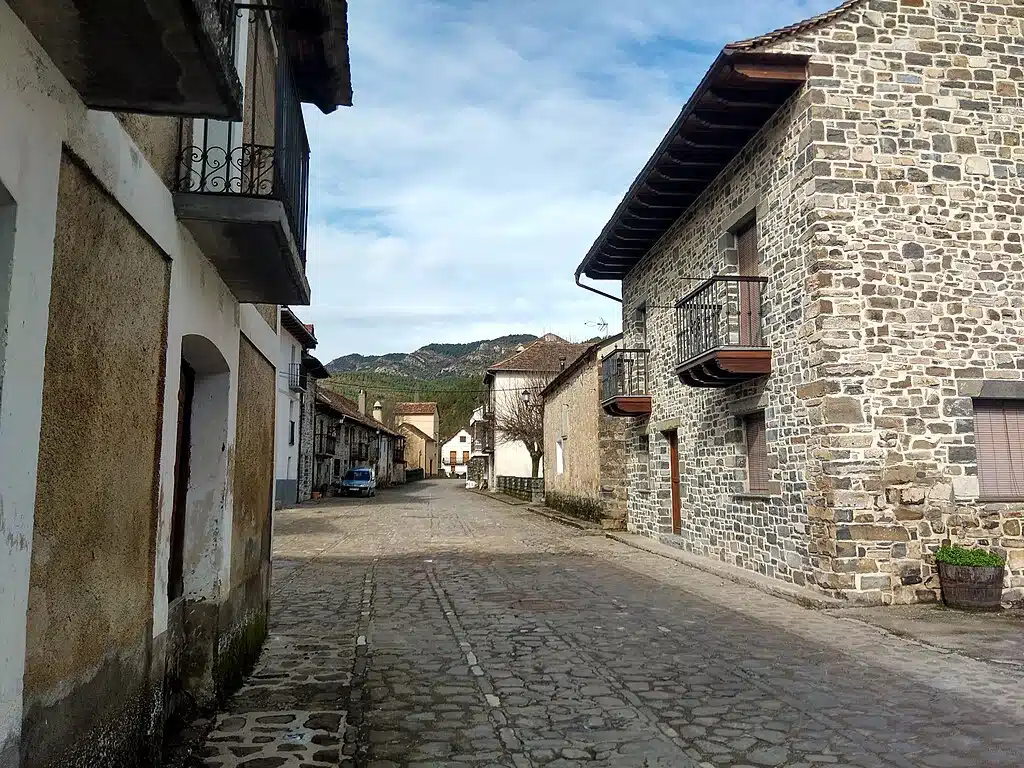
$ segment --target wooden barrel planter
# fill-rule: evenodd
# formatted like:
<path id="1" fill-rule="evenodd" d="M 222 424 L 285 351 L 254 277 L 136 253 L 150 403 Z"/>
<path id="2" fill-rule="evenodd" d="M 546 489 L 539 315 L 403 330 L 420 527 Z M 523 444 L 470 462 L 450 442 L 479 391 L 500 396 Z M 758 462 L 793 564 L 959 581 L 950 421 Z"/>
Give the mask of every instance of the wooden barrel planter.
<path id="1" fill-rule="evenodd" d="M 999 611 L 1003 589 L 1004 567 L 986 566 L 969 566 L 948 564 L 940 561 L 938 567 L 943 602 L 950 608 L 977 611 Z"/>

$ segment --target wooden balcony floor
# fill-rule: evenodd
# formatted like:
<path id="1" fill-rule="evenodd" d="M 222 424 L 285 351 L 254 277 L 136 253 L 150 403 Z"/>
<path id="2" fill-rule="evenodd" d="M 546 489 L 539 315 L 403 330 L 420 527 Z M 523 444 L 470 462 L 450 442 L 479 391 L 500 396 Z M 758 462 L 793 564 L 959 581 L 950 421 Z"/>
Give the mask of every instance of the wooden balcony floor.
<path id="1" fill-rule="evenodd" d="M 722 348 L 710 351 L 677 366 L 676 371 L 683 383 L 689 386 L 704 388 L 724 388 L 749 380 L 769 375 L 772 371 L 772 354 L 770 349 Z"/>

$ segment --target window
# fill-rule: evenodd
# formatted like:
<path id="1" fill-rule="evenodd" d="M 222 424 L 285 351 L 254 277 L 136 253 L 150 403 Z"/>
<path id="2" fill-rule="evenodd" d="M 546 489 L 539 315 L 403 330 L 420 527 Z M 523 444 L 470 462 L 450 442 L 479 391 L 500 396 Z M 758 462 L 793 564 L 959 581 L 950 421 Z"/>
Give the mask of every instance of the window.
<path id="1" fill-rule="evenodd" d="M 560 475 L 564 473 L 564 453 L 563 440 L 559 438 L 556 443 L 556 473 Z"/>
<path id="2" fill-rule="evenodd" d="M 644 302 L 634 310 L 633 321 L 633 330 L 640 344 L 646 348 L 647 332 L 647 306 Z"/>
<path id="3" fill-rule="evenodd" d="M 460 435 L 459 438 L 459 443 L 463 443 L 467 442 L 467 438 L 466 435 Z"/>
<path id="4" fill-rule="evenodd" d="M 561 418 L 561 434 L 563 438 L 567 438 L 569 434 L 569 408 L 568 404 L 564 404 L 562 409 Z"/>
<path id="5" fill-rule="evenodd" d="M 470 452 L 468 451 L 463 451 L 462 456 L 462 463 L 464 464 L 468 464 L 470 459 Z"/>
<path id="6" fill-rule="evenodd" d="M 769 489 L 769 473 L 767 457 L 767 447 L 765 431 L 765 416 L 764 412 L 747 415 L 744 419 L 748 488 L 751 493 L 767 493 Z"/>
<path id="7" fill-rule="evenodd" d="M 333 474 L 336 476 L 340 476 L 341 472 L 341 463 L 340 459 L 334 459 L 334 470 Z"/>
<path id="8" fill-rule="evenodd" d="M 1024 499 L 1024 400 L 974 400 L 975 435 L 980 493 L 983 498 L 1014 500 Z"/>
<path id="9" fill-rule="evenodd" d="M 289 445 L 291 446 L 295 445 L 295 428 L 296 426 L 295 421 L 289 421 Z"/>
<path id="10" fill-rule="evenodd" d="M 450 457 L 449 464 L 453 466 L 457 465 L 457 451 L 450 451 Z"/>

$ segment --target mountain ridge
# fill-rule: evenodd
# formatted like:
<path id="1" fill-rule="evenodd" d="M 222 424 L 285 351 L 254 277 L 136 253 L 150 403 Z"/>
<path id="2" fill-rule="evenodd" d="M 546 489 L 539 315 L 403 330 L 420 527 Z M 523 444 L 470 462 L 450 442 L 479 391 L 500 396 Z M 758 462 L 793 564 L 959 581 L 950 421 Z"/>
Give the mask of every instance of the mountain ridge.
<path id="1" fill-rule="evenodd" d="M 330 373 L 376 373 L 429 379 L 453 376 L 460 377 L 482 376 L 490 366 L 510 355 L 520 346 L 536 340 L 537 336 L 529 334 L 513 334 L 496 338 L 458 344 L 431 343 L 409 353 L 389 353 L 382 355 L 350 354 L 336 358 L 325 366 Z"/>

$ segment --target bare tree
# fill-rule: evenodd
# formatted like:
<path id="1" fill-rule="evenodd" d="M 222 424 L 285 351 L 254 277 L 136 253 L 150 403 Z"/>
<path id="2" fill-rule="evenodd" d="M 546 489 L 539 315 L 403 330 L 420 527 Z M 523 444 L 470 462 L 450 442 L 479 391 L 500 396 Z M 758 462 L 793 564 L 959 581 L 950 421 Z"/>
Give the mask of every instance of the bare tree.
<path id="1" fill-rule="evenodd" d="M 544 452 L 543 403 L 541 392 L 549 381 L 542 376 L 532 378 L 523 384 L 522 391 L 506 393 L 503 402 L 499 402 L 496 408 L 495 423 L 496 438 L 503 443 L 521 442 L 527 449 L 531 458 L 532 468 L 532 477 L 538 477 Z"/>

